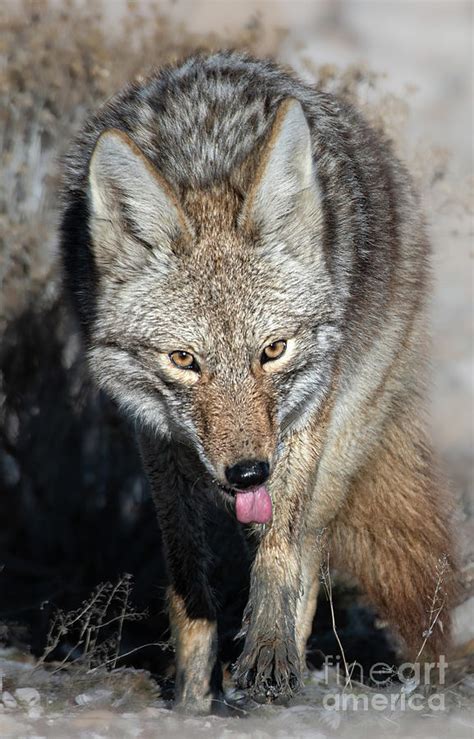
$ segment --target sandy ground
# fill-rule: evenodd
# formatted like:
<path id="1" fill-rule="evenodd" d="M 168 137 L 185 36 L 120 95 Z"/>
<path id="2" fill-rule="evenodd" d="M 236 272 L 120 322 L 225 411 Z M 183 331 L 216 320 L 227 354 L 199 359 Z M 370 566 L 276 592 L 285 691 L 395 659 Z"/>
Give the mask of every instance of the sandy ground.
<path id="1" fill-rule="evenodd" d="M 473 178 L 472 122 L 472 3 L 463 1 L 351 2 L 340 0 L 321 2 L 199 2 L 179 2 L 159 6 L 198 37 L 202 34 L 232 35 L 240 27 L 251 33 L 255 11 L 262 16 L 260 49 L 277 50 L 277 59 L 293 65 L 305 79 L 312 80 L 319 65 L 334 65 L 341 69 L 366 68 L 376 73 L 373 83 L 369 73 L 359 89 L 359 99 L 370 115 L 385 115 L 402 154 L 419 178 L 434 249 L 433 346 L 433 433 L 459 506 L 459 534 L 467 592 L 474 577 L 472 456 L 473 442 L 473 338 L 472 334 L 473 254 L 472 182 Z M 210 717 L 199 719 L 180 717 L 168 710 L 145 674 L 122 670 L 114 675 L 75 675 L 58 678 L 43 670 L 35 671 L 33 662 L 15 652 L 4 650 L 0 655 L 3 690 L 14 696 L 0 701 L 0 735 L 6 737 L 100 737 L 197 736 L 313 737 L 340 736 L 473 736 L 472 698 L 474 682 L 462 658 L 443 691 L 446 699 L 445 711 L 432 710 L 426 702 L 420 710 L 402 710 L 399 701 L 393 710 L 333 711 L 324 706 L 324 698 L 332 689 L 315 672 L 309 677 L 304 693 L 289 707 L 256 707 L 246 719 Z M 462 645 L 474 637 L 472 601 L 468 601 L 458 615 L 458 641 Z M 125 3 L 109 1 L 106 8 L 106 27 L 114 27 L 123 22 Z M 22 699 L 14 692 L 20 686 L 39 690 Z M 42 199 L 40 175 L 36 192 L 29 197 Z"/>

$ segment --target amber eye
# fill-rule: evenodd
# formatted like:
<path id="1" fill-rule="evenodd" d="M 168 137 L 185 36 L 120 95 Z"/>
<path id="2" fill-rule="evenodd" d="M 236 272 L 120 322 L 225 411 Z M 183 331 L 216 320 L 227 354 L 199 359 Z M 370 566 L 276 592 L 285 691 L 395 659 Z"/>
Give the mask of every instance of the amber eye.
<path id="1" fill-rule="evenodd" d="M 199 371 L 199 366 L 196 361 L 194 356 L 190 353 L 183 351 L 175 351 L 171 353 L 170 352 L 169 357 L 173 364 L 180 369 L 186 370 Z"/>
<path id="2" fill-rule="evenodd" d="M 262 353 L 261 360 L 261 364 L 265 364 L 266 362 L 273 361 L 280 358 L 286 351 L 287 343 L 285 340 L 278 340 L 265 347 Z"/>

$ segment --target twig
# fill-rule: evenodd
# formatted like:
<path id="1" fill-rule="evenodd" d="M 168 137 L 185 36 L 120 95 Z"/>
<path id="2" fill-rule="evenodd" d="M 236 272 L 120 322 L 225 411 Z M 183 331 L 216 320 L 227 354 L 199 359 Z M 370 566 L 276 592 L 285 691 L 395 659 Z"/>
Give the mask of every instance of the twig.
<path id="1" fill-rule="evenodd" d="M 326 569 L 321 565 L 321 577 L 325 590 L 330 606 L 332 626 L 333 632 L 337 641 L 342 656 L 346 677 L 346 682 L 344 688 L 350 687 L 352 690 L 351 674 L 349 671 L 348 664 L 346 659 L 345 652 L 338 634 L 336 626 L 335 615 L 332 594 L 332 583 L 330 574 L 329 557 L 329 551 L 327 551 L 327 558 Z"/>
<path id="2" fill-rule="evenodd" d="M 125 653 L 113 657 L 98 665 L 88 670 L 86 674 L 91 674 L 100 669 L 105 667 L 113 662 L 116 662 L 117 660 L 125 658 L 138 651 L 145 648 L 154 646 L 158 647 L 162 649 L 166 649 L 170 648 L 169 642 L 153 642 L 141 645 Z"/>
<path id="3" fill-rule="evenodd" d="M 444 595 L 440 604 L 438 605 L 439 594 L 440 594 L 444 576 L 448 567 L 448 560 L 445 554 L 439 561 L 437 567 L 438 576 L 430 607 L 429 616 L 429 626 L 423 633 L 424 639 L 415 659 L 415 663 L 417 663 L 424 649 L 429 638 L 432 634 L 435 626 L 444 607 L 446 602 L 446 596 Z"/>
<path id="4" fill-rule="evenodd" d="M 112 663 L 112 669 L 115 669 L 119 653 L 122 636 L 124 620 L 125 622 L 128 606 L 128 599 L 129 599 L 131 575 L 126 575 L 123 580 L 123 590 L 122 605 L 119 617 L 119 623 L 116 643 L 115 658 Z"/>

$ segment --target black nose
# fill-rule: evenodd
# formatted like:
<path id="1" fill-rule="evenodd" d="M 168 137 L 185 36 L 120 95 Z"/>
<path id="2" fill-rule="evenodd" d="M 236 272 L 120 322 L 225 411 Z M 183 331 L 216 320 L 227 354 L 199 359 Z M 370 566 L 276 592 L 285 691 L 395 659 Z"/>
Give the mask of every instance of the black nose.
<path id="1" fill-rule="evenodd" d="M 269 478 L 269 465 L 266 461 L 250 460 L 243 460 L 232 466 L 226 468 L 225 472 L 228 483 L 233 487 L 240 489 L 244 489 L 262 484 Z"/>

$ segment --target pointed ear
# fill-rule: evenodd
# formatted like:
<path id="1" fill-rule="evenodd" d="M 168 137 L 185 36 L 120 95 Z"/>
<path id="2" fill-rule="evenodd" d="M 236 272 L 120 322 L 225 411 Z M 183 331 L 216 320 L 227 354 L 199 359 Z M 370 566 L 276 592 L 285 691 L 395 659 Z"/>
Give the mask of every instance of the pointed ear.
<path id="1" fill-rule="evenodd" d="M 114 250 L 120 261 L 129 264 L 144 260 L 146 250 L 170 256 L 173 242 L 178 239 L 189 239 L 192 235 L 190 225 L 171 187 L 129 137 L 121 131 L 110 129 L 101 134 L 94 149 L 89 166 L 89 194 L 92 235 L 96 252 L 102 250 L 107 261 L 112 260 Z"/>
<path id="2" fill-rule="evenodd" d="M 297 211 L 302 218 L 306 215 L 313 218 L 321 211 L 318 185 L 316 180 L 312 154 L 310 130 L 300 103 L 296 100 L 290 99 L 283 102 L 278 109 L 269 138 L 264 146 L 253 182 L 250 187 L 240 218 L 240 226 L 255 229 L 264 237 L 290 225 L 292 218 Z"/>

